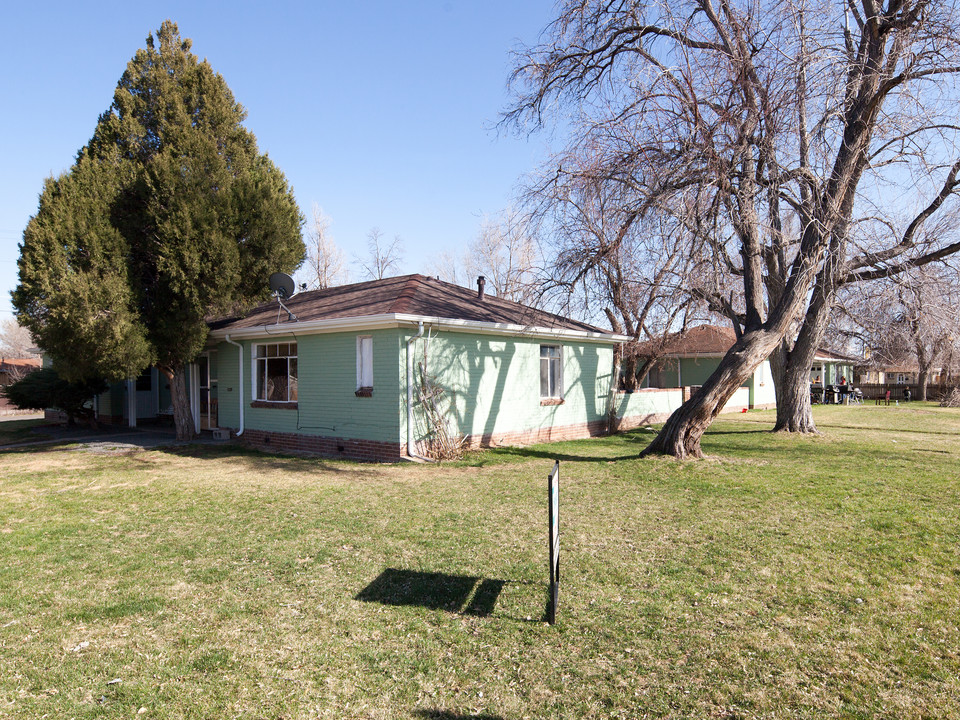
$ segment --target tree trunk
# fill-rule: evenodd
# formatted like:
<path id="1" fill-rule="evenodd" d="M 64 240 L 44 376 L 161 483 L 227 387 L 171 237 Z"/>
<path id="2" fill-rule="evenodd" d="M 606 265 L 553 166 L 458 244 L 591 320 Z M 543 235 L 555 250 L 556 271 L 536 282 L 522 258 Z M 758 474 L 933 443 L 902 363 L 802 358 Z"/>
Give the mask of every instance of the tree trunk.
<path id="1" fill-rule="evenodd" d="M 796 340 L 790 349 L 785 342 L 775 354 L 779 372 L 773 372 L 777 401 L 777 417 L 774 432 L 818 433 L 813 417 L 810 396 L 810 370 L 817 352 L 825 337 L 838 286 L 839 266 L 842 260 L 844 243 L 835 237 L 832 241 L 832 252 L 817 277 L 811 298 Z"/>
<path id="2" fill-rule="evenodd" d="M 165 367 L 159 367 L 170 383 L 175 427 L 177 440 L 190 440 L 196 437 L 194 420 L 190 406 L 189 394 L 187 390 L 187 367 L 184 363 L 173 368 Z"/>
<path id="3" fill-rule="evenodd" d="M 744 333 L 722 360 L 716 371 L 710 376 L 698 392 L 672 414 L 656 438 L 641 452 L 641 458 L 653 454 L 671 455 L 679 459 L 703 457 L 700 441 L 703 434 L 729 400 L 750 376 L 759 364 L 768 357 L 782 337 L 782 333 L 758 330 Z"/>
<path id="4" fill-rule="evenodd" d="M 802 433 L 818 433 L 812 414 L 810 391 L 810 379 L 809 364 L 800 362 L 802 358 L 792 358 L 786 370 L 782 387 L 777 388 L 777 417 L 774 431 Z"/>
<path id="5" fill-rule="evenodd" d="M 813 334 L 801 333 L 791 351 L 782 346 L 771 358 L 776 395 L 777 414 L 774 432 L 818 433 L 812 413 L 810 393 L 810 370 L 819 344 Z"/>
<path id="6" fill-rule="evenodd" d="M 918 375 L 918 395 L 917 399 L 920 401 L 927 401 L 927 390 L 929 382 L 929 371 L 921 369 Z"/>

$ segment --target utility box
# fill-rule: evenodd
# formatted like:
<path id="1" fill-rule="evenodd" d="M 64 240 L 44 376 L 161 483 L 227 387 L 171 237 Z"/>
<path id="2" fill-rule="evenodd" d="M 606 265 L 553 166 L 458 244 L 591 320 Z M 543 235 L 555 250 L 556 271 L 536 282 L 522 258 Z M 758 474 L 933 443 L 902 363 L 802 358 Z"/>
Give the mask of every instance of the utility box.
<path id="1" fill-rule="evenodd" d="M 220 441 L 226 441 L 230 439 L 230 433 L 229 429 L 223 428 L 214 428 L 212 431 L 214 439 Z"/>

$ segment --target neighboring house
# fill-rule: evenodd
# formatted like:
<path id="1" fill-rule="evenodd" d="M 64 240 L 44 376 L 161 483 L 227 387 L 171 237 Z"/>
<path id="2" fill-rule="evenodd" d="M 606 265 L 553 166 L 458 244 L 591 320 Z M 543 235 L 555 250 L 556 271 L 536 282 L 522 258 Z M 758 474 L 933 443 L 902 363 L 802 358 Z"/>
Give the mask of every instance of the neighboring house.
<path id="1" fill-rule="evenodd" d="M 4 358 L 0 359 L 0 387 L 12 384 L 26 375 L 41 367 L 41 360 L 38 356 L 37 358 Z"/>
<path id="2" fill-rule="evenodd" d="M 671 336 L 659 350 L 661 358 L 648 373 L 641 386 L 645 388 L 662 388 L 699 387 L 715 371 L 719 363 L 736 341 L 736 335 L 732 328 L 709 325 L 701 325 Z M 766 409 L 776 407 L 776 397 L 769 362 L 765 359 L 726 405 L 724 411 L 744 409 Z M 653 348 L 653 344 L 640 344 L 640 354 L 643 355 L 646 348 Z"/>
<path id="3" fill-rule="evenodd" d="M 855 359 L 839 353 L 821 348 L 816 353 L 810 372 L 810 380 L 812 385 L 836 385 L 845 384 L 852 385 L 857 384 L 858 381 L 854 374 Z M 842 379 L 846 383 L 841 383 Z"/>
<path id="4" fill-rule="evenodd" d="M 916 385 L 919 381 L 919 367 L 915 365 L 873 365 L 857 366 L 855 370 L 858 382 L 866 384 L 891 385 Z M 928 380 L 929 384 L 934 385 L 943 384 L 949 381 L 949 374 L 946 368 L 932 368 Z"/>

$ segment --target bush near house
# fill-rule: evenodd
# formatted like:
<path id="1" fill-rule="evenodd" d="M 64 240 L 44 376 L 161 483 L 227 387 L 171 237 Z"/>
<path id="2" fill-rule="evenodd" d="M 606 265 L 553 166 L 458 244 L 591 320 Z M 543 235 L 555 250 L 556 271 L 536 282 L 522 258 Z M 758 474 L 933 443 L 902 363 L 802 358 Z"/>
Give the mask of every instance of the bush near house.
<path id="1" fill-rule="evenodd" d="M 95 379 L 77 382 L 69 382 L 61 378 L 54 368 L 42 368 L 27 375 L 16 382 L 2 389 L 1 394 L 21 409 L 42 409 L 51 408 L 63 411 L 67 416 L 69 424 L 74 425 L 79 419 L 89 423 L 94 423 L 94 414 L 90 403 L 95 396 L 108 388 L 107 383 L 102 379 Z"/>

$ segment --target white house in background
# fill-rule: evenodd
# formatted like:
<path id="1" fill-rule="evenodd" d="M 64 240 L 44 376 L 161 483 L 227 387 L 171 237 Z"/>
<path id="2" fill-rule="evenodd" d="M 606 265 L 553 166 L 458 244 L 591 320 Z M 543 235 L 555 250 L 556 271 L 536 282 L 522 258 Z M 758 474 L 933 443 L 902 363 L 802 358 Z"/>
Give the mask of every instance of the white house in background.
<path id="1" fill-rule="evenodd" d="M 736 341 L 736 336 L 732 328 L 709 325 L 701 325 L 671 336 L 662 350 L 662 356 L 641 383 L 641 388 L 666 388 L 699 387 L 714 372 L 723 358 Z M 752 409 L 767 409 L 776 407 L 775 391 L 769 361 L 765 359 L 723 409 L 727 411 L 745 408 Z M 647 343 L 640 346 L 641 356 L 647 348 L 652 352 L 654 345 Z"/>

